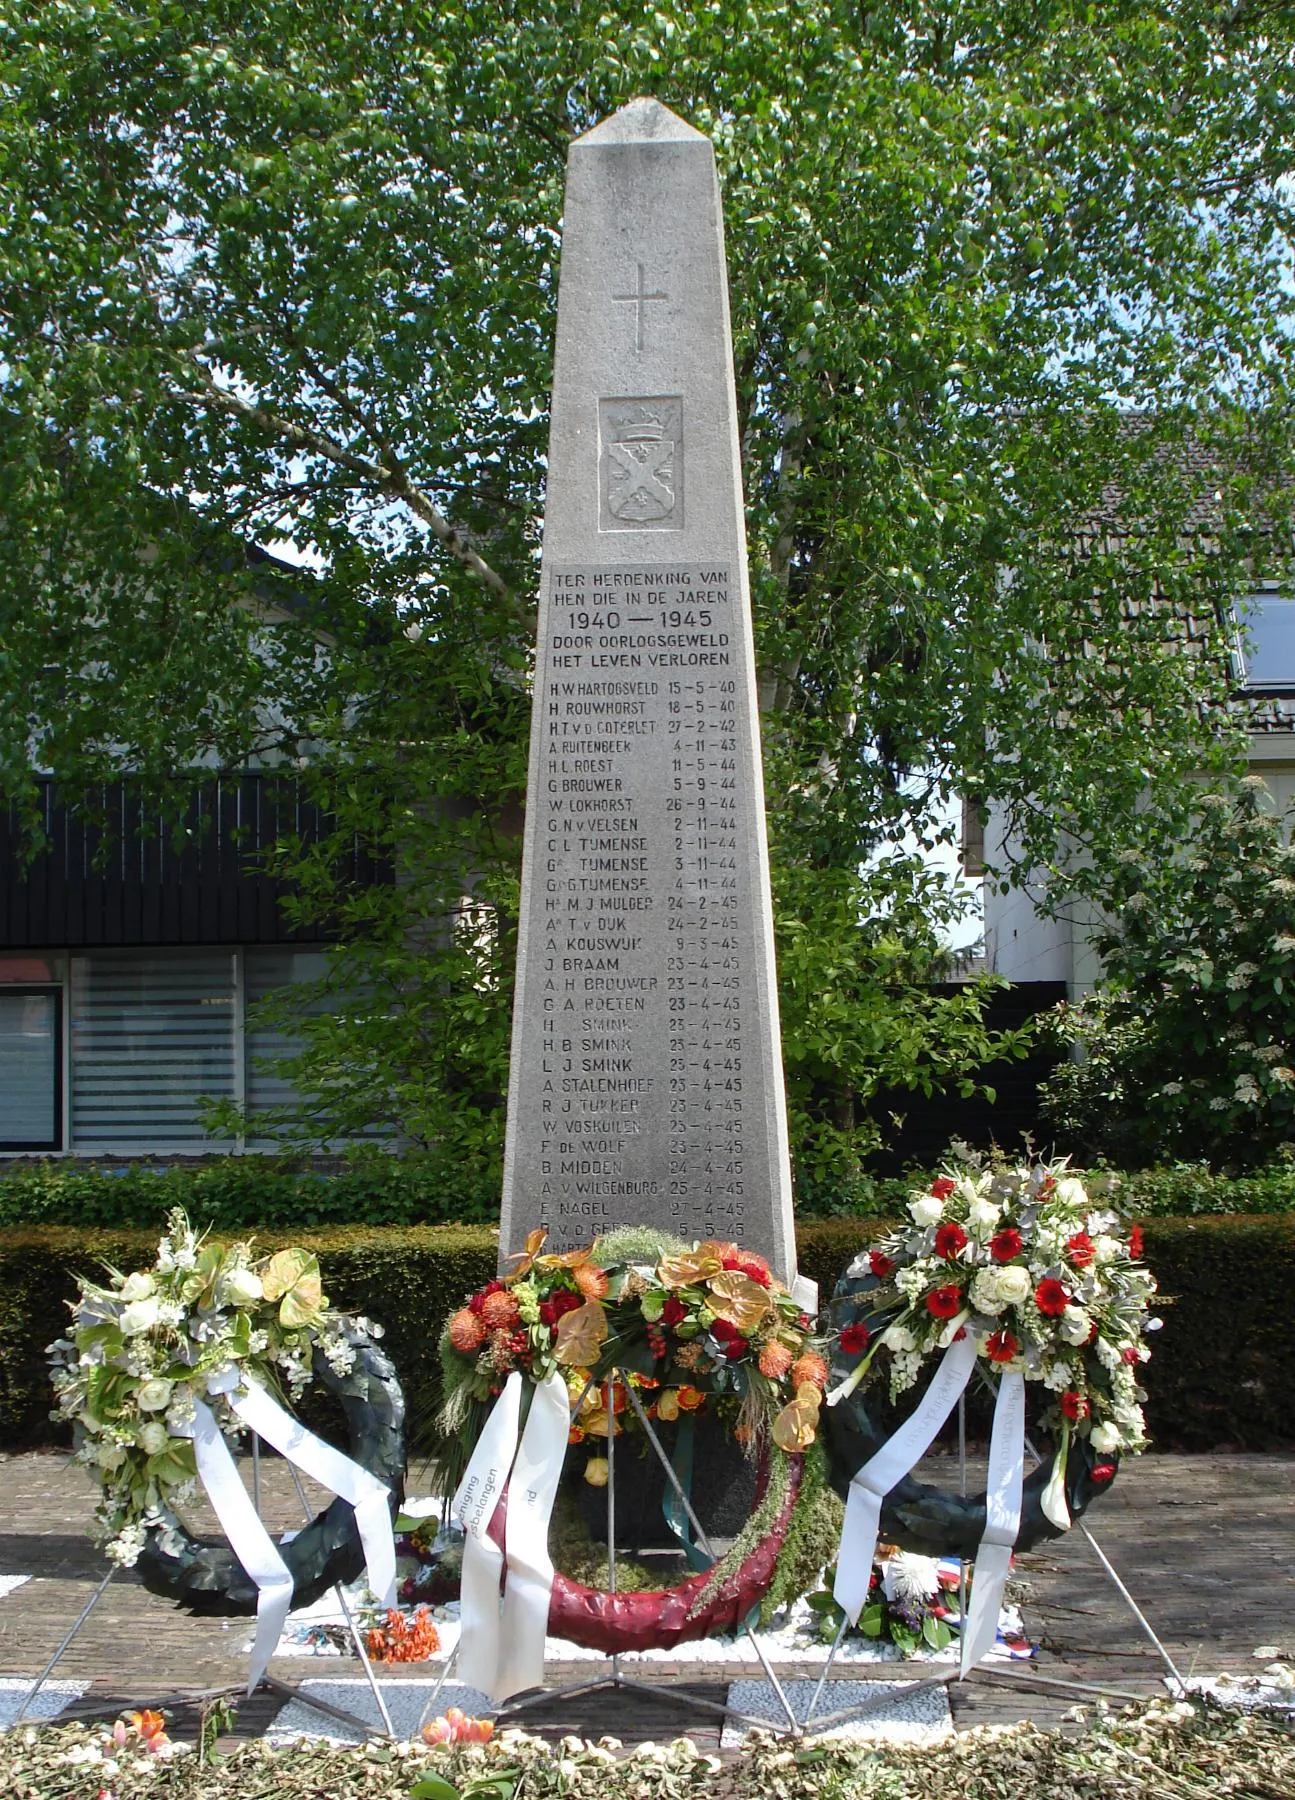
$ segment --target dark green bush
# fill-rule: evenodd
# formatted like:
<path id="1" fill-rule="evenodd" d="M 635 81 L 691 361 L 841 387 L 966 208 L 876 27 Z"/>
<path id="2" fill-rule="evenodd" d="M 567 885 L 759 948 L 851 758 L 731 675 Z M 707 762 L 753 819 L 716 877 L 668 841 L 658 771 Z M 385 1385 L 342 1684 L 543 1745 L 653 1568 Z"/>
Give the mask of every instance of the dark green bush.
<path id="1" fill-rule="evenodd" d="M 170 1207 L 182 1205 L 192 1218 L 221 1231 L 299 1231 L 335 1227 L 494 1223 L 498 1214 L 498 1194 L 447 1173 L 444 1163 L 425 1155 L 370 1154 L 326 1174 L 284 1159 L 247 1155 L 174 1166 L 85 1164 L 60 1160 L 12 1165 L 0 1178 L 0 1227 L 45 1224 L 111 1229 L 160 1228 Z M 1295 1212 L 1295 1163 L 1284 1162 L 1233 1180 L 1194 1163 L 1130 1174 L 1104 1174 L 1128 1209 L 1142 1216 Z M 928 1186 L 931 1174 L 918 1171 L 907 1177 L 859 1177 L 847 1199 L 796 1205 L 802 1224 L 845 1220 L 856 1233 L 870 1218 L 900 1215 L 913 1188 Z"/>
<path id="2" fill-rule="evenodd" d="M 1228 1445 L 1254 1450 L 1288 1445 L 1294 1438 L 1287 1397 L 1295 1388 L 1295 1333 L 1289 1296 L 1295 1291 L 1295 1217 L 1257 1217 L 1149 1219 L 1146 1228 L 1147 1255 L 1169 1300 L 1147 1372 L 1149 1426 L 1154 1440 L 1164 1448 L 1204 1449 Z M 446 1313 L 495 1272 L 497 1233 L 479 1225 L 377 1229 L 358 1227 L 293 1234 L 321 1256 L 327 1290 L 335 1306 L 364 1313 L 382 1323 L 414 1417 L 429 1418 L 438 1396 L 437 1340 Z M 76 1271 L 94 1272 L 103 1260 L 126 1270 L 151 1261 L 156 1241 L 153 1231 L 100 1231 L 49 1227 L 0 1230 L 0 1443 L 13 1447 L 52 1439 L 44 1346 L 62 1331 Z M 803 1222 L 798 1233 L 800 1265 L 827 1296 L 849 1260 L 886 1222 L 831 1220 Z M 289 1240 L 278 1230 L 260 1234 L 267 1248 Z"/>

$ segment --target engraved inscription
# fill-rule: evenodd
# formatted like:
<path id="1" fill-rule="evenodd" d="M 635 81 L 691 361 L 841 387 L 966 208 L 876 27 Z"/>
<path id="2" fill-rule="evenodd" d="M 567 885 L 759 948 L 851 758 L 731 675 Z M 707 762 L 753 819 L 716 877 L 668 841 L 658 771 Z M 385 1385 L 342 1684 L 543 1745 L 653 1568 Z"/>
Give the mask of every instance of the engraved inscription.
<path id="1" fill-rule="evenodd" d="M 743 774 L 742 740 L 753 728 L 739 650 L 738 587 L 726 562 L 650 567 L 566 566 L 550 570 L 547 631 L 535 694 L 540 733 L 531 906 L 523 1062 L 538 1090 L 538 1122 L 517 1145 L 519 1181 L 528 1197 L 528 1219 L 550 1228 L 552 1249 L 576 1245 L 619 1222 L 651 1220 L 690 1238 L 747 1239 L 749 1208 L 757 1220 L 770 1216 L 768 1117 L 755 1043 L 755 936 L 748 846 L 759 797 Z"/>
<path id="2" fill-rule="evenodd" d="M 636 266 L 636 290 L 631 293 L 612 294 L 612 300 L 618 303 L 629 303 L 635 305 L 635 350 L 641 354 L 646 346 L 646 308 L 648 303 L 668 301 L 670 295 L 665 292 L 646 292 L 644 266 L 640 261 Z"/>
<path id="3" fill-rule="evenodd" d="M 602 399 L 599 403 L 599 530 L 680 530 L 683 525 L 683 444 L 681 396 Z"/>

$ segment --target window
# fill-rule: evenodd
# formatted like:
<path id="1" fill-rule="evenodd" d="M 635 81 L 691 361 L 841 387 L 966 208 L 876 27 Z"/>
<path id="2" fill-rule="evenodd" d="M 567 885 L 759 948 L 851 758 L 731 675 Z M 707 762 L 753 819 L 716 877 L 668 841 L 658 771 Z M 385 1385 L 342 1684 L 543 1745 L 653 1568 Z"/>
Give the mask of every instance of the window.
<path id="1" fill-rule="evenodd" d="M 1277 590 L 1275 586 L 1265 585 L 1252 594 L 1238 609 L 1247 641 L 1241 649 L 1242 677 L 1246 689 L 1267 692 L 1295 692 L 1295 595 Z"/>
<path id="2" fill-rule="evenodd" d="M 7 985 L 0 988 L 0 1149 L 11 1151 L 38 1151 L 59 1149 L 62 1140 L 61 1045 L 61 988 L 21 989 Z"/>

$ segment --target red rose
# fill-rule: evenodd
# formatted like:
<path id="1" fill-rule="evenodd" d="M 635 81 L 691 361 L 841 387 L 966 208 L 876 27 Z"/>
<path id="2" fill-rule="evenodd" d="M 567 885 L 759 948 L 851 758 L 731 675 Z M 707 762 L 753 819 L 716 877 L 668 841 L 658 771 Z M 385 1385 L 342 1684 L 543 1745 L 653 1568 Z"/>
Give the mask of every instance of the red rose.
<path id="1" fill-rule="evenodd" d="M 725 1344 L 733 1340 L 739 1335 L 736 1326 L 724 1318 L 717 1318 L 710 1328 L 711 1334 L 719 1344 Z"/>
<path id="2" fill-rule="evenodd" d="M 967 1234 L 960 1224 L 948 1222 L 938 1227 L 935 1236 L 934 1243 L 937 1254 L 947 1260 L 952 1260 L 964 1249 L 968 1241 Z"/>
<path id="3" fill-rule="evenodd" d="M 567 1313 L 580 1307 L 582 1303 L 580 1296 L 565 1287 L 556 1290 L 539 1304 L 539 1312 L 542 1322 L 550 1326 L 556 1326 L 559 1320 Z"/>
<path id="4" fill-rule="evenodd" d="M 660 1324 L 665 1327 L 673 1327 L 682 1322 L 687 1316 L 687 1310 L 685 1306 L 676 1295 L 671 1294 L 665 1300 L 660 1316 Z"/>
<path id="5" fill-rule="evenodd" d="M 1113 1462 L 1099 1462 L 1094 1465 L 1089 1473 L 1091 1481 L 1100 1485 L 1104 1485 L 1113 1479 L 1117 1471 L 1117 1465 Z"/>
<path id="6" fill-rule="evenodd" d="M 740 1335 L 722 1345 L 722 1352 L 727 1360 L 736 1360 L 746 1355 L 750 1348 L 748 1340 Z"/>
<path id="7" fill-rule="evenodd" d="M 1068 1390 L 1060 1396 L 1060 1410 L 1066 1419 L 1076 1422 L 1088 1416 L 1091 1408 L 1087 1399 L 1075 1390 Z"/>
<path id="8" fill-rule="evenodd" d="M 880 1280 L 885 1280 L 891 1275 L 896 1266 L 895 1261 L 882 1253 L 874 1250 L 869 1252 L 869 1259 L 871 1271 L 874 1277 Z"/>
<path id="9" fill-rule="evenodd" d="M 1129 1255 L 1132 1260 L 1140 1260 L 1144 1252 L 1144 1240 L 1142 1228 L 1136 1224 L 1130 1228 L 1128 1246 Z"/>
<path id="10" fill-rule="evenodd" d="M 1072 1262 L 1077 1268 L 1086 1268 L 1094 1261 L 1096 1253 L 1092 1239 L 1087 1232 L 1082 1230 L 1069 1238 L 1067 1242 L 1067 1251 Z"/>
<path id="11" fill-rule="evenodd" d="M 1023 1247 L 1022 1233 L 1014 1227 L 1006 1227 L 995 1234 L 989 1241 L 989 1250 L 994 1261 L 1000 1263 L 1008 1263 L 1020 1254 Z"/>
<path id="12" fill-rule="evenodd" d="M 1036 1288 L 1034 1297 L 1037 1308 L 1044 1315 L 1050 1317 L 1061 1317 L 1070 1301 L 1070 1295 L 1060 1280 L 1053 1278 L 1044 1278 Z"/>
<path id="13" fill-rule="evenodd" d="M 947 1284 L 935 1289 L 927 1295 L 925 1303 L 928 1311 L 937 1319 L 951 1319 L 958 1313 L 962 1306 L 963 1297 L 962 1290 L 957 1284 Z"/>
<path id="14" fill-rule="evenodd" d="M 861 1323 L 854 1323 L 843 1328 L 839 1335 L 839 1347 L 846 1354 L 858 1354 L 866 1349 L 871 1337 L 868 1327 Z"/>
<path id="15" fill-rule="evenodd" d="M 1008 1331 L 1001 1329 L 991 1335 L 986 1341 L 986 1351 L 991 1361 L 998 1363 L 1010 1362 L 1018 1355 L 1020 1348 L 1019 1341 Z"/>
<path id="16" fill-rule="evenodd" d="M 956 1184 L 953 1179 L 946 1177 L 938 1177 L 931 1182 L 930 1192 L 932 1196 L 942 1200 L 948 1198 L 954 1191 Z"/>

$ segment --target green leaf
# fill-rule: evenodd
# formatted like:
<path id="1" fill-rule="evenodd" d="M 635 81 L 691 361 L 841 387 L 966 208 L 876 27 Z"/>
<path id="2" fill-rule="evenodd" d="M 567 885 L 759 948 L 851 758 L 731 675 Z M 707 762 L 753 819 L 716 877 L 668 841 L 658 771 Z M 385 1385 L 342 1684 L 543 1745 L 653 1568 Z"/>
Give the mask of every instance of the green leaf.
<path id="1" fill-rule="evenodd" d="M 433 1773 L 421 1776 L 409 1791 L 409 1800 L 461 1800 L 461 1790 L 449 1781 Z"/>

